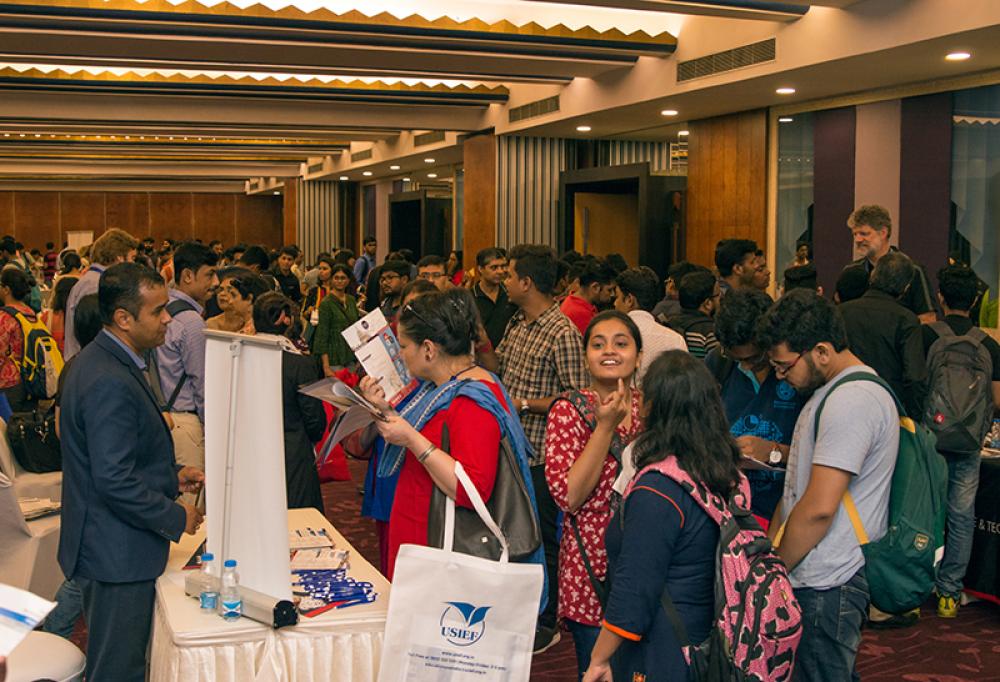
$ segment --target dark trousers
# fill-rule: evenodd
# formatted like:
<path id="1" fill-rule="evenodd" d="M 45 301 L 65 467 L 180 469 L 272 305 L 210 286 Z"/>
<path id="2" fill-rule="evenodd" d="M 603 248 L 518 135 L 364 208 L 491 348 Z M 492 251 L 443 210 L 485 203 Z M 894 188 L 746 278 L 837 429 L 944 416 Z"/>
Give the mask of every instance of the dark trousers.
<path id="1" fill-rule="evenodd" d="M 861 641 L 861 632 L 867 616 L 871 596 L 863 567 L 844 585 L 824 590 L 797 588 L 794 593 L 802 610 L 802 637 L 796 655 L 794 674 L 794 682 L 843 682 L 860 680 L 856 667 L 856 660 Z"/>
<path id="2" fill-rule="evenodd" d="M 537 465 L 530 468 L 539 514 L 540 527 L 545 556 L 546 570 L 548 577 L 548 599 L 546 607 L 539 617 L 539 625 L 548 628 L 555 627 L 557 619 L 558 595 L 558 566 L 559 546 L 557 536 L 557 522 L 559 510 L 551 496 L 544 474 L 544 465 Z"/>
<path id="3" fill-rule="evenodd" d="M 155 580 L 126 583 L 107 583 L 89 579 L 79 581 L 83 594 L 84 607 L 88 630 L 86 678 L 89 682 L 144 682 L 146 673 L 146 654 L 151 631 L 155 594 Z"/>

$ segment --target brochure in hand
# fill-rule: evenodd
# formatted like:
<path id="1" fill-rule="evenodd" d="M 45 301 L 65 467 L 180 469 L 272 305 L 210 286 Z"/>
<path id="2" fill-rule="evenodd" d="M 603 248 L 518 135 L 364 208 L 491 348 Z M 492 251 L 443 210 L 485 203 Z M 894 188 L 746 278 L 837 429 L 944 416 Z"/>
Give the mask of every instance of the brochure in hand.
<path id="1" fill-rule="evenodd" d="M 376 309 L 342 332 L 344 338 L 367 374 L 377 379 L 385 392 L 387 402 L 393 406 L 398 405 L 418 384 L 417 380 L 411 377 L 401 357 L 398 340 L 380 309 Z"/>
<path id="2" fill-rule="evenodd" d="M 299 388 L 299 392 L 331 404 L 337 407 L 342 413 L 338 419 L 349 422 L 349 424 L 336 424 L 333 431 L 342 431 L 344 436 L 370 423 L 372 417 L 382 421 L 387 420 L 384 412 L 369 401 L 358 391 L 336 378 L 330 377 L 311 383 Z M 350 430 L 343 430 L 350 425 Z"/>
<path id="3" fill-rule="evenodd" d="M 4 584 L 0 584 L 0 656 L 8 656 L 29 633 L 40 624 L 56 604 L 29 592 Z"/>

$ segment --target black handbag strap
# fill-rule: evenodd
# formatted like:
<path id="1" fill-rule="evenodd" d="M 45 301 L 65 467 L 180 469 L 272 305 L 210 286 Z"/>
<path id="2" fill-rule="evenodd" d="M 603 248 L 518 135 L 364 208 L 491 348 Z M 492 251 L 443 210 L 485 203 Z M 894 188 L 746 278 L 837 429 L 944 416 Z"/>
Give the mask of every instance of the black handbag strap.
<path id="1" fill-rule="evenodd" d="M 690 645 L 690 641 L 684 623 L 671 598 L 666 586 L 661 595 L 661 604 L 666 616 L 672 627 L 680 645 L 682 648 Z"/>
<path id="2" fill-rule="evenodd" d="M 607 598 L 607 589 L 605 584 L 597 578 L 588 557 L 577 522 L 575 515 L 570 514 L 569 519 L 572 530 L 581 555 L 581 558 L 593 589 L 603 610 L 606 606 Z"/>

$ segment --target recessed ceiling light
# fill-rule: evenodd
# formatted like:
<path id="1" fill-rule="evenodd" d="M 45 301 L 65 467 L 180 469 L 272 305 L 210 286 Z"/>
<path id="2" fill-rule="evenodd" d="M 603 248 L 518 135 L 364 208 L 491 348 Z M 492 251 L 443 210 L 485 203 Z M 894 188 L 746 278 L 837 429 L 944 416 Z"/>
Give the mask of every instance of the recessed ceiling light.
<path id="1" fill-rule="evenodd" d="M 366 177 L 369 177 L 373 175 L 373 172 L 371 171 L 363 171 L 362 175 Z"/>
<path id="2" fill-rule="evenodd" d="M 428 173 L 427 177 L 431 179 L 434 179 L 438 177 L 437 174 L 433 173 Z"/>
<path id="3" fill-rule="evenodd" d="M 777 119 L 779 123 L 789 123 L 794 121 L 794 117 L 781 117 Z"/>
<path id="4" fill-rule="evenodd" d="M 791 87 L 778 87 L 775 92 L 780 95 L 791 95 L 796 93 L 796 89 Z"/>
<path id="5" fill-rule="evenodd" d="M 945 58 L 949 61 L 963 61 L 971 58 L 971 53 L 962 51 L 958 51 L 947 54 Z"/>
<path id="6" fill-rule="evenodd" d="M 407 177 L 408 178 L 402 178 L 402 181 L 405 182 L 410 182 L 411 180 L 411 179 Z"/>
<path id="7" fill-rule="evenodd" d="M 679 112 L 677 110 L 671 109 L 666 109 L 659 112 L 664 116 L 677 116 Z"/>
<path id="8" fill-rule="evenodd" d="M 278 195 L 281 193 L 278 191 L 274 191 L 273 193 L 274 195 Z"/>
<path id="9" fill-rule="evenodd" d="M 589 132 L 592 130 L 591 126 L 583 125 L 576 127 L 576 131 L 579 132 Z"/>
<path id="10" fill-rule="evenodd" d="M 400 166 L 398 165 L 391 165 L 390 168 L 390 170 L 394 170 L 395 171 L 400 169 Z"/>
<path id="11" fill-rule="evenodd" d="M 40 138 L 41 136 L 41 134 L 37 134 L 36 132 L 35 136 L 36 138 Z"/>
<path id="12" fill-rule="evenodd" d="M 687 130 L 682 130 L 677 133 L 679 137 L 680 136 L 687 136 L 689 135 L 689 131 Z"/>
<path id="13" fill-rule="evenodd" d="M 435 159 L 433 158 L 426 158 L 425 157 L 424 162 L 430 164 L 435 163 Z"/>
<path id="14" fill-rule="evenodd" d="M 339 179 L 341 181 L 347 181 L 349 180 L 349 176 L 340 176 Z"/>
<path id="15" fill-rule="evenodd" d="M 4 137 L 10 137 L 10 133 L 4 133 Z"/>

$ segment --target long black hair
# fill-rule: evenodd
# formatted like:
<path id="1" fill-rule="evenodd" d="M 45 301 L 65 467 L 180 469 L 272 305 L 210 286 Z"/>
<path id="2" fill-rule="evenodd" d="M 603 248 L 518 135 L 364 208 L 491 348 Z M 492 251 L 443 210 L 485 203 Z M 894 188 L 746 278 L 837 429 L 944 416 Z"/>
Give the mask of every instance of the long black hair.
<path id="1" fill-rule="evenodd" d="M 739 480 L 739 451 L 729 429 L 717 384 L 704 362 L 683 351 L 666 351 L 652 363 L 643 379 L 642 386 L 646 415 L 644 419 L 645 432 L 638 437 L 633 448 L 633 460 L 637 471 L 672 454 L 676 456 L 679 466 L 695 480 L 704 484 L 713 492 L 728 497 Z"/>

